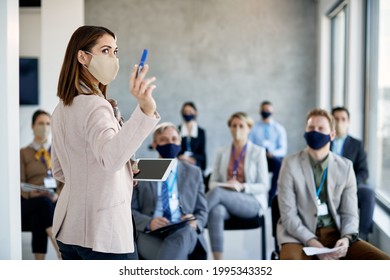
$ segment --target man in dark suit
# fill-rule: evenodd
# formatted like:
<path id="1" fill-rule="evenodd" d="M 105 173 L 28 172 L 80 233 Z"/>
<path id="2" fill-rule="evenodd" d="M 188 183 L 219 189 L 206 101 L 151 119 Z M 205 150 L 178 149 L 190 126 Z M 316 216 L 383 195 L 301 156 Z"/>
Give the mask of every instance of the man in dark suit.
<path id="1" fill-rule="evenodd" d="M 336 122 L 336 137 L 332 144 L 332 151 L 351 160 L 353 162 L 353 166 L 356 177 L 358 188 L 358 202 L 360 210 L 359 229 L 359 234 L 360 238 L 367 240 L 369 232 L 372 232 L 374 207 L 375 207 L 375 192 L 373 188 L 366 183 L 369 175 L 365 151 L 362 142 L 348 135 L 348 129 L 350 121 L 350 115 L 348 110 L 344 107 L 337 107 L 332 109 L 332 114 Z"/>
<path id="2" fill-rule="evenodd" d="M 177 259 L 200 258 L 206 259 L 207 255 L 207 247 L 203 232 L 207 219 L 208 212 L 201 169 L 197 166 L 179 160 L 165 182 L 140 181 L 134 189 L 132 201 L 132 209 L 138 235 L 137 244 L 140 257 L 146 259 Z M 157 150 L 161 158 L 176 158 L 181 149 L 181 139 L 177 127 L 171 123 L 162 123 L 155 128 L 152 147 Z M 176 222 L 195 217 L 196 219 L 188 222 L 182 227 L 176 228 L 164 234 L 146 233 Z M 167 198 L 163 199 L 165 194 Z"/>

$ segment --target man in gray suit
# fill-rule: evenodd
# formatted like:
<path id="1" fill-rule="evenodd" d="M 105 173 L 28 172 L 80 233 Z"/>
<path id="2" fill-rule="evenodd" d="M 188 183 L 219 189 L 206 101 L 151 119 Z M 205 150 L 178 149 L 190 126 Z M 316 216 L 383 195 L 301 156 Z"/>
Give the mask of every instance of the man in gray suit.
<path id="1" fill-rule="evenodd" d="M 176 165 L 166 181 L 166 184 L 162 182 L 140 181 L 134 189 L 132 201 L 132 209 L 138 235 L 137 242 L 140 257 L 146 259 L 166 259 L 170 260 L 177 259 L 200 258 L 206 259 L 207 253 L 207 245 L 203 235 L 203 231 L 207 220 L 208 211 L 205 196 L 205 187 L 203 181 L 202 173 L 199 167 L 178 160 Z M 152 147 L 157 150 L 161 158 L 176 158 L 181 149 L 181 138 L 177 127 L 171 123 L 162 123 L 156 127 L 153 137 L 153 142 Z M 178 222 L 184 219 L 192 219 L 197 218 L 184 224 L 184 226 L 175 228 L 163 234 L 155 233 L 148 233 L 173 223 Z M 169 199 L 169 203 L 164 203 L 164 193 L 168 192 Z"/>
<path id="2" fill-rule="evenodd" d="M 335 138 L 335 124 L 334 119 L 327 111 L 320 109 L 315 109 L 309 112 L 306 121 L 306 131 L 304 135 L 307 143 L 307 148 L 284 159 L 278 181 L 278 198 L 280 213 L 280 219 L 277 226 L 277 238 L 280 246 L 281 244 L 280 259 L 320 259 L 324 260 L 341 259 L 390 259 L 388 255 L 366 242 L 358 239 L 358 231 L 359 221 L 357 203 L 357 189 L 355 175 L 351 161 L 330 152 L 330 142 Z M 311 256 L 307 256 L 302 249 L 306 246 L 320 248 L 325 247 L 338 249 L 335 251 Z"/>

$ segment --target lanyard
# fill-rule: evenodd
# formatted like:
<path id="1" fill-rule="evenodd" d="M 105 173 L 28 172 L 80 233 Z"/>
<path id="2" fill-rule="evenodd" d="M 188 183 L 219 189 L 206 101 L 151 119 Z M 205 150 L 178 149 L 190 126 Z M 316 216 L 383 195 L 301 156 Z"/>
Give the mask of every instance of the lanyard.
<path id="1" fill-rule="evenodd" d="M 176 183 L 177 179 L 177 171 L 174 175 L 174 178 L 172 182 L 171 183 L 170 185 L 168 181 L 169 177 L 168 178 L 166 182 L 168 189 L 169 194 L 171 195 L 173 191 L 173 189 Z"/>
<path id="2" fill-rule="evenodd" d="M 247 144 L 245 144 L 245 145 L 241 151 L 238 158 L 239 159 L 235 159 L 234 161 L 233 170 L 233 177 L 235 178 L 237 174 L 239 164 L 246 150 L 247 146 Z M 234 158 L 235 156 L 235 148 L 233 144 L 232 148 L 232 152 Z"/>
<path id="3" fill-rule="evenodd" d="M 36 153 L 36 158 L 40 160 L 45 167 L 48 172 L 48 174 L 51 169 L 51 160 L 50 155 L 51 147 L 47 150 L 43 147 L 41 147 Z"/>
<path id="4" fill-rule="evenodd" d="M 320 194 L 322 190 L 325 179 L 327 175 L 327 171 L 328 167 L 326 167 L 323 174 L 319 187 L 316 193 L 317 197 L 318 200 L 320 195 Z"/>

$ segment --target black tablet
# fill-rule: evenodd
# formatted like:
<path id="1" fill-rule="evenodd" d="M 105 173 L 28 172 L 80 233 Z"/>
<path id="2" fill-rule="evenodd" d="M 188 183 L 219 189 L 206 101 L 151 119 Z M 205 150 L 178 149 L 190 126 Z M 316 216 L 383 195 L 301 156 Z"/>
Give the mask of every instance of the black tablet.
<path id="1" fill-rule="evenodd" d="M 133 179 L 137 181 L 165 181 L 173 167 L 174 167 L 177 160 L 175 159 L 164 159 L 160 158 L 156 159 L 141 158 L 137 160 L 137 164 L 139 172 L 140 173 L 134 174 Z"/>
<path id="2" fill-rule="evenodd" d="M 169 233 L 170 231 L 178 229 L 184 226 L 189 222 L 197 219 L 194 215 L 193 217 L 177 222 L 168 224 L 168 225 L 157 229 L 153 231 L 146 231 L 147 234 L 155 234 L 159 235 Z"/>

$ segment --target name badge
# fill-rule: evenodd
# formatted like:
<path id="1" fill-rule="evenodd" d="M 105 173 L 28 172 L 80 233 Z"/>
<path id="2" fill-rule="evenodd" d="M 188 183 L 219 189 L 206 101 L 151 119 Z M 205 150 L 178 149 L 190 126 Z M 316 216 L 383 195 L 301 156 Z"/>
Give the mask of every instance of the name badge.
<path id="1" fill-rule="evenodd" d="M 47 188 L 51 188 L 53 189 L 57 187 L 56 180 L 52 177 L 45 177 L 44 180 L 44 187 Z"/>
<path id="2" fill-rule="evenodd" d="M 318 205 L 317 206 L 318 212 L 318 216 L 324 216 L 329 214 L 327 205 L 326 203 L 322 203 Z"/>

